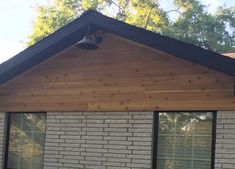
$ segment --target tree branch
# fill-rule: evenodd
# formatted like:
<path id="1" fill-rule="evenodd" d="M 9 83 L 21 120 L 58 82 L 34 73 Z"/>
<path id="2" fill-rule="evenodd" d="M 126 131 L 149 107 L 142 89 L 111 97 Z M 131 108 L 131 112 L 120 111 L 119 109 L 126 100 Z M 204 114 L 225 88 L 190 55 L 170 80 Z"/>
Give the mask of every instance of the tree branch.
<path id="1" fill-rule="evenodd" d="M 112 0 L 108 0 L 120 9 L 118 10 L 122 9 L 121 8 L 117 3 Z"/>
<path id="2" fill-rule="evenodd" d="M 146 29 L 148 25 L 151 14 L 151 13 L 153 9 L 153 8 L 154 7 L 150 8 L 147 18 L 145 24 L 144 29 Z"/>
<path id="3" fill-rule="evenodd" d="M 179 11 L 180 7 L 179 8 L 167 11 L 164 13 L 167 14 L 172 12 L 176 12 L 181 15 L 183 14 L 183 13 Z"/>
<path id="4" fill-rule="evenodd" d="M 120 13 L 123 14 L 124 12 L 124 11 L 119 4 L 118 5 L 115 1 L 111 0 L 107 0 L 109 1 L 117 7 L 118 7 Z"/>

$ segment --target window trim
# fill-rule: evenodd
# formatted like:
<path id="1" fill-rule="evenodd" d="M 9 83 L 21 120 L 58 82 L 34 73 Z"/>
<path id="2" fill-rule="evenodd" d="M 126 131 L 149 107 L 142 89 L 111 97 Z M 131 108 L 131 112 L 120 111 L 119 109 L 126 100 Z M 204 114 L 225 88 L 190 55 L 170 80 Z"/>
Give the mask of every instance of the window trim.
<path id="1" fill-rule="evenodd" d="M 175 111 L 154 111 L 153 114 L 153 125 L 152 130 L 153 128 L 152 135 L 152 169 L 158 169 L 157 166 L 157 156 L 158 138 L 159 117 L 159 113 L 166 112 L 170 113 L 185 112 L 211 112 L 212 114 L 212 133 L 211 150 L 211 165 L 210 169 L 215 169 L 215 157 L 216 139 L 216 127 L 217 115 L 217 111 L 214 110 L 210 111 L 207 110 L 205 111 L 185 111 L 186 110 L 182 111 L 177 110 Z"/>
<path id="2" fill-rule="evenodd" d="M 10 113 L 8 112 L 6 112 L 5 115 L 4 131 L 3 149 L 2 162 L 2 169 L 7 169 L 8 153 L 9 141 L 10 125 Z"/>
<path id="3" fill-rule="evenodd" d="M 16 113 L 22 114 L 31 113 L 36 113 L 34 114 L 40 113 L 44 113 L 46 116 L 45 117 L 47 121 L 47 112 L 5 112 L 5 116 L 4 129 L 3 144 L 2 157 L 2 167 L 0 168 L 5 169 L 7 169 L 8 157 L 9 144 L 10 130 L 11 118 L 11 114 Z M 43 151 L 43 155 L 44 157 L 44 153 Z M 45 140 L 44 141 L 45 143 Z"/>

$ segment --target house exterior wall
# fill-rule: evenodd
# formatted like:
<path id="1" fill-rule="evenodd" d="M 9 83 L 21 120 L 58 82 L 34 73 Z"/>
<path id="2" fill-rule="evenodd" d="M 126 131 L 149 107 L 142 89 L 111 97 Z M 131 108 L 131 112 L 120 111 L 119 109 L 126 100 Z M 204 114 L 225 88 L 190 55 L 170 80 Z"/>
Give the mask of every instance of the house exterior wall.
<path id="1" fill-rule="evenodd" d="M 138 113 L 134 112 L 106 113 L 91 112 L 79 113 L 78 112 L 72 113 L 67 112 L 63 113 L 49 113 L 47 115 L 47 120 L 44 157 L 44 169 L 72 169 L 74 168 L 121 169 L 151 168 L 152 140 L 152 129 L 153 113 L 149 112 L 142 112 Z M 215 169 L 235 169 L 235 111 L 217 111 L 216 138 Z M 0 113 L 0 168 L 2 168 L 3 146 L 4 133 L 5 113 Z"/>
<path id="2" fill-rule="evenodd" d="M 117 169 L 144 168 L 151 169 L 152 130 L 153 114 L 152 112 L 127 112 L 97 113 L 99 112 L 71 113 L 66 112 L 64 113 L 47 113 L 47 120 L 45 144 L 44 165 L 44 169 L 68 169 L 72 168 L 101 169 Z"/>
<path id="3" fill-rule="evenodd" d="M 109 169 L 151 168 L 152 140 L 152 131 L 153 113 L 142 112 L 138 113 L 130 112 L 111 113 L 101 112 L 70 113 L 66 112 L 62 113 L 56 113 L 52 112 L 47 114 L 47 120 L 45 146 L 44 163 L 44 169 L 94 168 Z M 216 138 L 215 169 L 235 169 L 235 164 L 234 160 L 235 156 L 235 111 L 217 111 Z"/>
<path id="4" fill-rule="evenodd" d="M 235 122 L 235 111 L 218 111 L 217 114 L 217 124 L 216 143 L 216 147 L 215 164 L 215 168 L 218 169 L 235 169 Z"/>
<path id="5" fill-rule="evenodd" d="M 5 113 L 0 112 L 0 168 L 4 167 L 2 166 L 3 162 L 2 161 L 3 157 L 3 153 L 4 149 L 3 150 L 4 145 L 3 147 L 4 143 L 3 145 L 4 137 L 4 128 L 5 124 L 4 126 L 5 122 Z"/>

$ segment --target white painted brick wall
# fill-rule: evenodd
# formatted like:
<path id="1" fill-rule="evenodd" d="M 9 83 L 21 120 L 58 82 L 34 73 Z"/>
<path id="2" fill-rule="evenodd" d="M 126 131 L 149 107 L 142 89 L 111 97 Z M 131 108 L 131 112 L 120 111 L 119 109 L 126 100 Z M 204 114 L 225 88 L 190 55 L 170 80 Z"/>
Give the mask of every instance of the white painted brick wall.
<path id="1" fill-rule="evenodd" d="M 149 112 L 136 113 L 132 112 L 108 113 L 91 112 L 79 113 L 80 112 L 70 113 L 47 113 L 46 139 L 45 142 L 44 169 L 72 169 L 76 168 L 87 169 L 140 169 L 151 169 L 152 129 L 153 113 Z"/>
<path id="2" fill-rule="evenodd" d="M 0 112 L 0 168 L 2 168 L 2 164 L 3 152 L 3 145 L 4 133 L 4 129 L 5 117 L 5 113 Z"/>
<path id="3" fill-rule="evenodd" d="M 217 136 L 216 143 L 215 168 L 218 169 L 235 169 L 235 111 L 219 111 L 217 114 L 217 131 L 216 138 Z"/>

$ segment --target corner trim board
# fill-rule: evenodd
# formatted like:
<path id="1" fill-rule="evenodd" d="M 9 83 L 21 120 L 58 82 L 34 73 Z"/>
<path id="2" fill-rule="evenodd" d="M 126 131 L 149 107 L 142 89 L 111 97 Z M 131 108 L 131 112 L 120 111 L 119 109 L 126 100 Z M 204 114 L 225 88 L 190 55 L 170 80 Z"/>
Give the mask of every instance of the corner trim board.
<path id="1" fill-rule="evenodd" d="M 212 143 L 211 147 L 212 145 L 211 150 L 211 169 L 214 169 L 215 167 L 215 159 L 216 143 L 216 132 L 217 116 L 217 111 L 211 112 L 213 113 L 213 117 L 212 132 Z"/>
<path id="2" fill-rule="evenodd" d="M 156 168 L 157 164 L 157 148 L 158 140 L 157 142 L 158 138 L 158 125 L 159 117 L 157 112 L 153 112 L 153 129 L 152 134 L 153 132 L 152 137 L 153 137 L 152 140 L 152 167 L 150 168 L 154 169 L 158 169 Z"/>

